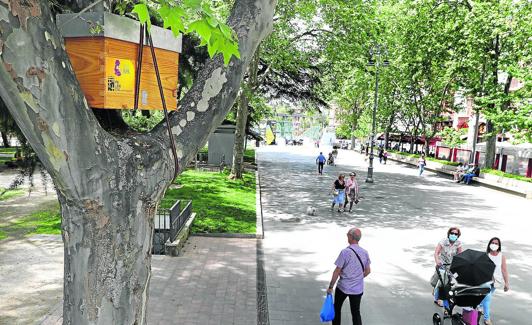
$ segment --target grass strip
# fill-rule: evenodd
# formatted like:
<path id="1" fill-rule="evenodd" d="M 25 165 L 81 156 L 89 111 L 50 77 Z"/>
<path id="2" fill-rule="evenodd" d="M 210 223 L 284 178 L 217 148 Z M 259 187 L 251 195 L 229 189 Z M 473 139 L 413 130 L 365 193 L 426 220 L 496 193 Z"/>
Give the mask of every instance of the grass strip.
<path id="1" fill-rule="evenodd" d="M 483 173 L 495 175 L 508 178 L 516 179 L 521 181 L 530 182 L 532 183 L 532 178 L 529 178 L 525 176 L 508 173 L 499 170 L 483 168 L 482 170 L 481 168 L 481 173 Z"/>
<path id="2" fill-rule="evenodd" d="M 439 159 L 431 157 L 426 157 L 425 156 L 426 160 L 436 162 L 447 165 L 454 166 L 458 166 L 459 164 L 459 162 L 455 162 L 444 160 Z M 389 150 L 389 152 L 390 152 L 404 156 L 414 158 L 418 158 L 421 156 L 418 154 L 414 154 L 406 152 L 401 152 L 393 150 Z"/>
<path id="3" fill-rule="evenodd" d="M 0 201 L 4 201 L 12 198 L 21 196 L 25 194 L 26 193 L 25 191 L 20 189 L 8 190 L 4 192 L 5 189 L 0 187 Z"/>
<path id="4" fill-rule="evenodd" d="M 13 231 L 21 233 L 25 235 L 42 234 L 61 234 L 61 215 L 59 211 L 59 207 L 51 208 L 53 209 L 35 212 L 14 222 L 8 226 Z"/>
<path id="5" fill-rule="evenodd" d="M 16 153 L 17 149 L 16 147 L 4 148 L 6 147 L 1 147 L 0 149 L 0 153 L 5 154 L 10 154 L 14 155 Z"/>
<path id="6" fill-rule="evenodd" d="M 166 194 L 161 204 L 161 208 L 167 208 L 177 200 L 187 201 L 192 199 L 192 207 L 197 217 L 192 227 L 192 233 L 231 233 L 254 234 L 256 230 L 256 224 L 255 177 L 254 173 L 245 172 L 242 180 L 228 180 L 228 172 L 221 173 L 191 170 L 187 170 L 176 179 L 175 183 L 182 186 L 177 189 L 169 189 Z"/>

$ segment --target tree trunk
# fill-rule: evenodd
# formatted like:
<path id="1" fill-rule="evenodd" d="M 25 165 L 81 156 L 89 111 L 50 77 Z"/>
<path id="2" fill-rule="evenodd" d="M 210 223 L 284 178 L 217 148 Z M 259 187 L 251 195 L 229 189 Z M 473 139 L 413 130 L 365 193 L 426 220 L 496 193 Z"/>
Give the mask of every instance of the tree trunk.
<path id="1" fill-rule="evenodd" d="M 392 127 L 394 120 L 394 115 L 393 113 L 390 117 L 386 126 L 384 143 L 384 147 L 385 149 L 389 149 L 389 137 L 390 131 Z"/>
<path id="2" fill-rule="evenodd" d="M 486 133 L 487 135 L 485 145 L 485 151 L 486 149 L 485 156 L 484 167 L 490 169 L 494 168 L 494 164 L 496 153 L 496 141 L 497 133 L 496 135 L 494 124 L 489 120 L 487 120 L 486 125 Z"/>
<path id="3" fill-rule="evenodd" d="M 62 225 L 65 248 L 64 255 L 64 304 L 63 308 L 64 324 L 145 324 L 150 274 L 152 238 L 154 225 L 153 220 L 156 208 L 154 202 L 144 201 L 134 196 L 130 198 L 121 198 L 121 203 L 126 206 L 113 206 L 113 198 L 89 199 L 71 201 L 59 194 L 63 221 Z"/>
<path id="4" fill-rule="evenodd" d="M 245 91 L 243 89 L 238 101 L 238 107 L 236 121 L 236 130 L 232 164 L 230 178 L 235 179 L 242 179 L 243 169 L 243 160 L 245 147 L 246 135 L 245 129 L 248 116 L 248 104 L 249 102 Z"/>
<path id="5" fill-rule="evenodd" d="M 236 130 L 232 164 L 230 178 L 235 179 L 242 179 L 243 169 L 243 159 L 246 146 L 246 128 L 248 123 L 249 107 L 249 92 L 254 92 L 258 85 L 257 77 L 258 69 L 258 65 L 260 57 L 260 48 L 257 48 L 252 61 L 249 67 L 247 85 L 242 88 L 238 103 L 238 106 L 236 120 Z"/>
<path id="6" fill-rule="evenodd" d="M 1 136 L 3 142 L 3 146 L 6 148 L 10 148 L 10 145 L 8 137 L 6 133 L 4 132 L 0 132 L 0 136 Z"/>
<path id="7" fill-rule="evenodd" d="M 496 151 L 496 139 L 497 135 L 495 131 L 495 126 L 491 120 L 487 119 L 486 124 L 486 129 L 485 156 L 484 167 L 487 168 L 492 169 L 495 161 Z M 499 71 L 498 67 L 500 52 L 500 36 L 496 35 L 495 39 L 493 41 L 493 49 L 491 55 L 492 59 L 491 72 L 491 80 L 492 92 L 498 92 L 498 75 Z M 493 112 L 495 109 L 495 103 L 489 103 L 489 109 Z"/>
<path id="8" fill-rule="evenodd" d="M 62 38 L 52 18 L 48 0 L 0 1 L 0 96 L 26 138 L 53 179 L 57 189 L 62 211 L 62 233 L 65 246 L 64 323 L 73 325 L 98 324 L 145 324 L 150 271 L 150 255 L 154 216 L 157 204 L 174 178 L 175 173 L 182 170 L 206 141 L 209 135 L 221 122 L 235 101 L 245 71 L 258 44 L 271 30 L 276 0 L 236 0 L 229 21 L 239 38 L 240 61 L 234 58 L 225 67 L 221 57 L 208 61 L 181 102 L 181 109 L 170 116 L 172 135 L 176 142 L 180 170 L 175 171 L 170 146 L 170 140 L 163 122 L 148 134 L 113 135 L 102 129 L 84 97 L 63 46 Z M 92 2 L 87 0 L 73 0 L 81 6 Z"/>

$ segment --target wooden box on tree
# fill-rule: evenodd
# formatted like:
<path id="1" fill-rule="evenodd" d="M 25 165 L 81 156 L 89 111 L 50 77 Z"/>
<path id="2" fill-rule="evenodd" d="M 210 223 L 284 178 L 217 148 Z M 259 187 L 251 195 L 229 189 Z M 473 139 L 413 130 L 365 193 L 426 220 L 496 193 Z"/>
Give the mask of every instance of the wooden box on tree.
<path id="1" fill-rule="evenodd" d="M 140 27 L 139 22 L 120 16 L 108 13 L 85 13 L 81 14 L 62 14 L 57 16 L 57 24 L 64 38 L 65 47 L 70 59 L 72 66 L 90 107 L 104 109 L 130 109 L 134 108 L 135 85 L 140 35 Z M 171 31 L 153 25 L 150 31 L 156 55 L 167 106 L 169 110 L 177 109 L 178 69 L 179 56 L 182 46 L 182 38 L 174 36 Z M 139 92 L 139 110 L 162 110 L 162 105 L 150 48 L 145 37 L 144 42 L 141 76 Z"/>

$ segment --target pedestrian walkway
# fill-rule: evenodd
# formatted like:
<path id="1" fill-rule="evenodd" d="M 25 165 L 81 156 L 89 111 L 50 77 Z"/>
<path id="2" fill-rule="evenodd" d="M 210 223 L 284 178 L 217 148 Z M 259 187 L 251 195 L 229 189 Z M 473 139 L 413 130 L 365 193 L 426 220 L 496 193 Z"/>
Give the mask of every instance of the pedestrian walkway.
<path id="1" fill-rule="evenodd" d="M 14 240 L 8 240 L 0 242 L 0 325 L 36 324 L 62 297 L 63 284 L 63 243 L 59 235 L 37 235 L 27 238 L 21 238 Z"/>
<path id="2" fill-rule="evenodd" d="M 192 237 L 187 241 L 181 256 L 175 257 L 156 255 L 152 256 L 152 275 L 150 285 L 150 294 L 148 302 L 148 325 L 171 325 L 176 324 L 199 325 L 242 325 L 257 324 L 257 298 L 256 239 Z M 48 308 L 49 312 L 38 325 L 62 325 L 61 294 L 57 301 L 36 303 L 24 311 L 29 313 L 41 310 L 43 306 Z M 19 317 L 12 318 L 8 324 L 33 324 Z M 54 284 L 62 287 L 62 271 L 58 279 Z M 13 310 L 23 311 L 14 305 Z"/>
<path id="3" fill-rule="evenodd" d="M 153 256 L 152 265 L 152 274 L 148 312 L 148 324 L 155 325 L 183 324 L 198 325 L 215 325 L 224 324 L 244 325 L 255 324 L 257 319 L 256 276 L 256 239 L 219 238 L 197 237 L 191 236 L 187 242 L 182 256 L 175 258 L 164 256 Z"/>
<path id="4" fill-rule="evenodd" d="M 364 184 L 368 163 L 361 156 L 351 151 L 341 150 L 335 167 L 325 166 L 324 176 L 318 176 L 315 161 L 319 149 L 272 146 L 259 149 L 258 153 L 262 192 L 265 237 L 263 241 L 270 324 L 320 324 L 319 312 L 338 252 L 347 245 L 346 232 L 355 225 L 363 230 L 360 245 L 368 250 L 372 261 L 372 273 L 367 279 L 366 291 L 362 300 L 362 312 L 365 325 L 418 325 L 430 323 L 432 315 L 437 310 L 431 300 L 429 279 L 433 271 L 433 254 L 436 243 L 444 237 L 449 226 L 456 225 L 462 228 L 462 240 L 466 248 L 484 250 L 487 242 L 494 234 L 501 237 L 510 268 L 512 288 L 507 294 L 497 293 L 493 300 L 493 318 L 496 324 L 524 324 L 528 322 L 528 311 L 532 305 L 532 244 L 529 239 L 529 227 L 522 226 L 531 224 L 529 212 L 532 208 L 532 201 L 484 188 L 460 186 L 429 172 L 419 177 L 416 169 L 398 165 L 379 165 L 376 159 L 374 184 Z M 346 173 L 356 170 L 361 188 L 361 201 L 352 214 L 331 212 L 329 189 L 340 172 Z M 305 215 L 309 205 L 316 208 L 316 216 Z M 343 310 L 344 317 L 350 319 L 347 302 Z"/>

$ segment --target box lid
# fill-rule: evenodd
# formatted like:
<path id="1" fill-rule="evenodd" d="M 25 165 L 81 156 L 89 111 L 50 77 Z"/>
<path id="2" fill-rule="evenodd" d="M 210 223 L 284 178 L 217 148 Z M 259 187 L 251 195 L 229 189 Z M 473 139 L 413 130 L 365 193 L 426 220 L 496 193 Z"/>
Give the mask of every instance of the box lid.
<path id="1" fill-rule="evenodd" d="M 88 12 L 86 13 L 58 14 L 56 18 L 57 25 L 64 38 L 73 37 L 96 37 L 101 36 L 134 43 L 138 44 L 140 39 L 139 30 L 140 23 L 132 19 L 106 12 Z M 171 31 L 152 25 L 151 31 L 154 47 L 181 53 L 182 49 L 182 35 L 175 37 Z M 147 39 L 144 44 L 147 45 Z M 96 28 L 99 26 L 103 28 Z"/>

